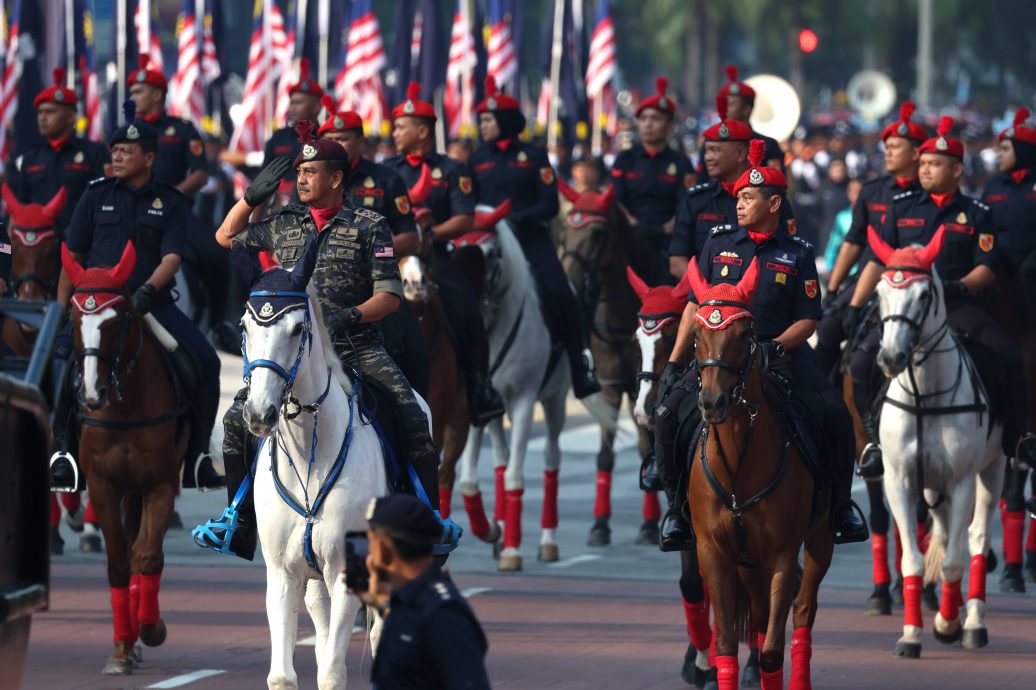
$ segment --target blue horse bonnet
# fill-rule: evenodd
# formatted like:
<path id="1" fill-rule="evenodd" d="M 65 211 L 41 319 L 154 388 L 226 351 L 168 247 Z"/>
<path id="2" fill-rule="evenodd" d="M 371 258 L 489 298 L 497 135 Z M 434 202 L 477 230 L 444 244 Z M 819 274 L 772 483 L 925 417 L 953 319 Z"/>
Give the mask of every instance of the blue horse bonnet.
<path id="1" fill-rule="evenodd" d="M 291 272 L 279 267 L 274 267 L 264 272 L 253 285 L 246 306 L 248 310 L 259 325 L 265 327 L 277 322 L 284 314 L 297 309 L 307 308 L 307 297 L 304 288 L 300 289 Z"/>

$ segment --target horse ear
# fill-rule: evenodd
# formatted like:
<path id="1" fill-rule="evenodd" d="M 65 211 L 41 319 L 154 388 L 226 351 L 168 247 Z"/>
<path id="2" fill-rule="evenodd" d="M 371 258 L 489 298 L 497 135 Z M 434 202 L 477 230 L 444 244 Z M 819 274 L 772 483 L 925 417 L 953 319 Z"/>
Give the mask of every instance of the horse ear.
<path id="1" fill-rule="evenodd" d="M 251 286 L 258 278 L 262 273 L 257 260 L 256 255 L 242 248 L 239 247 L 232 250 L 231 255 L 231 262 L 237 268 L 247 285 Z"/>
<path id="2" fill-rule="evenodd" d="M 291 281 L 294 288 L 299 291 L 304 291 L 308 285 L 314 269 L 319 249 L 320 239 L 319 237 L 310 238 L 299 261 L 290 272 Z"/>
<path id="3" fill-rule="evenodd" d="M 872 225 L 868 225 L 868 243 L 878 259 L 884 264 L 888 263 L 894 250 L 891 246 L 882 239 Z"/>
<path id="4" fill-rule="evenodd" d="M 679 302 L 686 302 L 691 289 L 691 286 L 689 276 L 689 271 L 687 271 L 680 280 L 677 285 L 672 288 L 670 294 L 673 299 Z"/>
<path id="5" fill-rule="evenodd" d="M 73 285 L 76 286 L 85 271 L 72 255 L 67 244 L 63 242 L 61 245 L 61 262 L 64 269 Z M 8 192 L 6 184 L 3 188 L 4 193 Z"/>
<path id="6" fill-rule="evenodd" d="M 491 230 L 500 222 L 510 214 L 512 209 L 512 205 L 510 199 L 505 199 L 502 203 L 491 211 L 485 212 L 475 211 L 474 227 L 478 230 Z"/>
<path id="7" fill-rule="evenodd" d="M 6 183 L 4 183 L 0 192 L 10 215 L 13 216 L 20 212 L 22 206 L 12 191 Z M 63 187 L 61 191 L 65 191 Z"/>
<path id="8" fill-rule="evenodd" d="M 699 301 L 703 298 L 704 294 L 712 287 L 704 278 L 701 273 L 698 265 L 697 258 L 692 256 L 688 264 L 687 270 L 684 277 L 687 281 L 690 289 Z"/>
<path id="9" fill-rule="evenodd" d="M 113 284 L 120 286 L 124 286 L 132 274 L 135 267 L 137 256 L 133 241 L 128 241 L 121 257 L 117 265 L 108 271 L 109 277 Z"/>
<path id="10" fill-rule="evenodd" d="M 627 266 L 627 279 L 634 291 L 641 300 L 647 295 L 650 289 L 644 281 L 643 279 L 638 276 L 631 266 Z"/>
<path id="11" fill-rule="evenodd" d="M 918 259 L 926 269 L 930 269 L 936 258 L 940 252 L 943 244 L 945 233 L 945 224 L 939 226 L 931 240 L 918 254 Z"/>
<path id="12" fill-rule="evenodd" d="M 45 215 L 53 223 L 54 221 L 64 208 L 67 201 L 67 192 L 65 187 L 61 187 L 51 200 L 44 206 L 43 210 Z"/>
<path id="13" fill-rule="evenodd" d="M 749 267 L 739 281 L 737 285 L 737 289 L 743 296 L 746 303 L 750 303 L 758 285 L 759 275 L 759 269 L 758 260 L 754 258 Z"/>
<path id="14" fill-rule="evenodd" d="M 558 177 L 557 181 L 559 190 L 564 197 L 570 202 L 575 203 L 581 195 L 575 190 L 562 178 Z"/>
<path id="15" fill-rule="evenodd" d="M 420 206 L 425 204 L 430 193 L 431 189 L 431 173 L 428 165 L 422 166 L 422 172 L 420 177 L 413 187 L 408 188 L 408 195 L 412 206 Z"/>

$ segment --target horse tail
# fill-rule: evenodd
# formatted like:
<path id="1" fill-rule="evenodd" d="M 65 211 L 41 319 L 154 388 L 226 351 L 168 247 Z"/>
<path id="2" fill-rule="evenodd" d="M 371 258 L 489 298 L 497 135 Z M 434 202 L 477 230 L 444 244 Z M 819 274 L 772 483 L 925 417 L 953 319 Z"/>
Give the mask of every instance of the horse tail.
<path id="1" fill-rule="evenodd" d="M 751 616 L 751 599 L 748 589 L 740 578 L 736 578 L 735 591 L 735 626 L 734 631 L 735 639 L 747 644 L 754 642 L 755 634 Z"/>
<path id="2" fill-rule="evenodd" d="M 945 554 L 945 535 L 942 534 L 937 522 L 933 524 L 933 530 L 924 559 L 924 566 L 923 581 L 924 585 L 935 584 L 940 574 Z"/>

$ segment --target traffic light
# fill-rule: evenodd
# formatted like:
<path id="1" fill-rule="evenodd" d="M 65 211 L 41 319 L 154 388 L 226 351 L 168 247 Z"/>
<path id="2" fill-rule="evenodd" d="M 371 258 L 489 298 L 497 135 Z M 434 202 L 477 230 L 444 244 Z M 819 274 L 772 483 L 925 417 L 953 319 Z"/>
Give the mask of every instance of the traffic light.
<path id="1" fill-rule="evenodd" d="M 819 39 L 815 32 L 808 28 L 804 28 L 799 33 L 799 45 L 801 50 L 806 53 L 812 53 L 818 46 Z"/>

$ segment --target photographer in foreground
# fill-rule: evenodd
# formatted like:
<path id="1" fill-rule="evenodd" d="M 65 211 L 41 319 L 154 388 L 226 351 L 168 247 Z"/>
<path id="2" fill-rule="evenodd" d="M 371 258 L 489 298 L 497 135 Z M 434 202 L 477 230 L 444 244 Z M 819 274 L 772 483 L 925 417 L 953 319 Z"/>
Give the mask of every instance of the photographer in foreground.
<path id="1" fill-rule="evenodd" d="M 477 690 L 490 687 L 484 663 L 487 642 L 475 615 L 448 575 L 443 573 L 433 559 L 432 548 L 441 536 L 442 527 L 429 507 L 410 494 L 394 494 L 373 501 L 367 515 L 369 523 L 367 536 L 369 552 L 365 561 L 369 582 L 364 588 L 363 577 L 356 578 L 357 571 L 363 572 L 360 557 L 365 548 L 360 539 L 347 539 L 347 582 L 353 591 L 364 592 L 360 597 L 384 618 L 384 626 L 372 669 L 372 688 L 431 688 Z"/>

